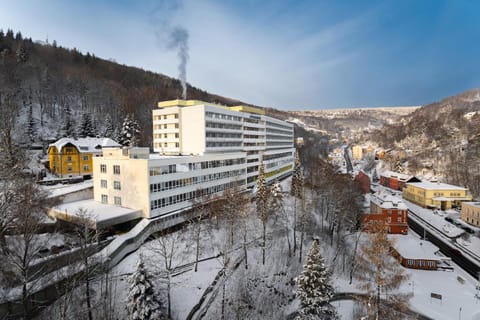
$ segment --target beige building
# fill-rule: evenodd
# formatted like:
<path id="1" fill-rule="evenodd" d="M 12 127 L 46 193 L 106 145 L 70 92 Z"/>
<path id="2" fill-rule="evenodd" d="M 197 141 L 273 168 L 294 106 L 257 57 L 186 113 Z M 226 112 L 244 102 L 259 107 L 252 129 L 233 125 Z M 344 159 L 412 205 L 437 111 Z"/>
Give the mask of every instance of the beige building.
<path id="1" fill-rule="evenodd" d="M 213 153 L 238 152 L 246 152 L 247 172 L 247 187 L 253 187 L 257 178 L 259 162 L 263 160 L 267 182 L 290 175 L 293 168 L 294 144 L 293 124 L 274 118 L 265 115 L 265 110 L 246 106 L 227 107 L 195 100 L 172 100 L 158 103 L 158 109 L 153 109 L 153 146 L 155 152 L 165 155 L 201 155 Z"/>
<path id="2" fill-rule="evenodd" d="M 103 152 L 103 157 L 94 158 L 93 162 L 94 174 L 94 200 L 99 203 L 141 210 L 144 217 L 151 218 L 190 207 L 197 191 L 202 190 L 204 194 L 219 195 L 227 188 L 231 188 L 236 184 L 240 189 L 244 189 L 246 184 L 246 154 L 241 152 L 233 152 L 221 154 L 210 154 L 202 156 L 163 156 L 156 154 L 149 154 L 149 148 L 105 148 Z"/>
<path id="3" fill-rule="evenodd" d="M 353 147 L 352 145 L 352 158 L 355 160 L 361 160 L 363 157 L 363 150 L 362 146 L 358 145 L 354 145 Z"/>
<path id="4" fill-rule="evenodd" d="M 461 219 L 466 222 L 474 226 L 479 227 L 480 227 L 480 202 L 464 202 L 462 203 L 461 212 Z"/>
<path id="5" fill-rule="evenodd" d="M 415 182 L 407 183 L 403 189 L 403 198 L 425 208 L 437 208 L 443 210 L 449 209 L 453 206 L 459 206 L 464 201 L 472 201 L 472 196 L 468 193 L 468 189 L 443 183 L 435 183 L 423 181 L 424 182 Z"/>

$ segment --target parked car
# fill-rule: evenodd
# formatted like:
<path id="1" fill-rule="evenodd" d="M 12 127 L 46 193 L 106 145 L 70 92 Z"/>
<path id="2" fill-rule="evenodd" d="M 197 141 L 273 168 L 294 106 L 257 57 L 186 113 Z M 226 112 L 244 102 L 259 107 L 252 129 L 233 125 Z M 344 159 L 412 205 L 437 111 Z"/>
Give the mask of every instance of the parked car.
<path id="1" fill-rule="evenodd" d="M 445 220 L 451 223 L 453 223 L 454 222 L 452 218 L 447 216 L 447 217 L 444 218 Z"/>

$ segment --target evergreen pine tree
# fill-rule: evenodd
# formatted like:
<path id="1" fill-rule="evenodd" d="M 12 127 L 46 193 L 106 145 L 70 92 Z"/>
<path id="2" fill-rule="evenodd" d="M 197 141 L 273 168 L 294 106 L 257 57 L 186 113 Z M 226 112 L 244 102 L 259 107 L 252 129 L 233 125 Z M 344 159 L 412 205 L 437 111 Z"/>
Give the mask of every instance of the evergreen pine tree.
<path id="1" fill-rule="evenodd" d="M 160 304 L 156 298 L 154 288 L 149 278 L 149 276 L 144 266 L 141 255 L 140 257 L 135 271 L 128 280 L 130 285 L 127 297 L 127 303 L 126 307 L 127 311 L 127 319 L 132 320 L 162 319 L 160 308 Z"/>
<path id="2" fill-rule="evenodd" d="M 64 121 L 61 132 L 61 136 L 64 137 L 76 137 L 75 124 L 72 118 L 71 111 L 70 107 L 67 104 L 64 109 Z"/>
<path id="3" fill-rule="evenodd" d="M 325 265 L 324 259 L 320 254 L 318 240 L 315 239 L 312 244 L 303 270 L 300 276 L 296 277 L 297 288 L 296 295 L 299 299 L 301 303 L 299 314 L 295 319 L 339 319 L 335 309 L 330 303 L 331 300 L 334 295 L 334 289 L 330 283 L 330 273 Z"/>
<path id="4" fill-rule="evenodd" d="M 95 137 L 96 135 L 91 117 L 89 113 L 85 111 L 82 115 L 81 122 L 78 131 L 78 136 L 83 137 Z"/>
<path id="5" fill-rule="evenodd" d="M 128 114 L 125 118 L 123 122 L 121 131 L 119 136 L 118 141 L 122 146 L 136 146 L 138 141 L 138 137 L 140 133 L 138 122 L 135 119 L 133 114 Z"/>
<path id="6" fill-rule="evenodd" d="M 266 237 L 266 226 L 269 216 L 270 212 L 268 207 L 269 195 L 269 188 L 267 187 L 264 175 L 264 171 L 263 160 L 259 166 L 259 170 L 257 178 L 257 186 L 256 199 L 255 197 L 256 203 L 256 208 L 258 217 L 262 222 L 263 231 L 262 236 L 263 241 L 262 252 L 262 263 L 265 264 Z"/>
<path id="7" fill-rule="evenodd" d="M 300 198 L 302 197 L 303 177 L 301 165 L 298 150 L 295 154 L 293 174 L 291 184 L 291 194 L 295 197 Z"/>
<path id="8" fill-rule="evenodd" d="M 36 122 L 33 116 L 33 109 L 31 101 L 31 99 L 30 99 L 28 105 L 29 103 L 28 110 L 27 128 L 26 126 L 27 133 L 27 136 L 30 142 L 31 142 L 35 141 L 36 135 Z"/>
<path id="9" fill-rule="evenodd" d="M 111 118 L 110 114 L 107 114 L 105 120 L 105 128 L 103 134 L 104 137 L 110 138 L 116 140 L 113 138 L 117 138 L 114 136 L 115 130 L 113 124 L 112 118 Z"/>

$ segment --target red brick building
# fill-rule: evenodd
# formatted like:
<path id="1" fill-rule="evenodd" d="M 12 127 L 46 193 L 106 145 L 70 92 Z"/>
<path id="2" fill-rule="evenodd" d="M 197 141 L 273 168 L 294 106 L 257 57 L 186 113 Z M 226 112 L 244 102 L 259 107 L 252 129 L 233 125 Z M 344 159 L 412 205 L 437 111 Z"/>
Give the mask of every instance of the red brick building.
<path id="1" fill-rule="evenodd" d="M 403 188 L 407 182 L 421 182 L 421 180 L 414 176 L 404 174 L 390 171 L 386 171 L 380 174 L 380 184 L 386 187 L 396 190 L 403 190 Z"/>
<path id="2" fill-rule="evenodd" d="M 360 171 L 354 179 L 354 182 L 358 189 L 364 194 L 370 193 L 370 188 L 371 184 L 369 176 L 367 175 L 362 171 Z"/>
<path id="3" fill-rule="evenodd" d="M 380 192 L 375 194 L 371 195 L 370 202 L 370 213 L 363 214 L 362 218 L 363 228 L 368 231 L 370 222 L 383 221 L 386 225 L 390 234 L 408 234 L 408 209 L 401 199 L 394 197 L 389 194 Z"/>

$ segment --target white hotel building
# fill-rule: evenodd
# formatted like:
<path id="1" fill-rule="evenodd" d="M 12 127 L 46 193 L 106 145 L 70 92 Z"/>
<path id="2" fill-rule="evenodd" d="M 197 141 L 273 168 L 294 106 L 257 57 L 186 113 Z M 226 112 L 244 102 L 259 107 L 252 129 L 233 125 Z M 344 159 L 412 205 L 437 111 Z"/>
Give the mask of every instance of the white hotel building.
<path id="1" fill-rule="evenodd" d="M 150 154 L 148 148 L 104 148 L 102 157 L 93 158 L 94 200 L 100 203 L 141 210 L 143 217 L 152 218 L 191 207 L 196 191 L 201 189 L 205 194 L 220 195 L 227 188 L 237 184 L 240 189 L 255 186 L 260 160 L 264 161 L 266 182 L 290 175 L 293 168 L 294 149 L 293 144 L 293 125 L 264 115 L 263 110 L 244 106 L 228 107 L 192 100 L 172 100 L 158 103 L 158 109 L 153 110 L 153 135 L 154 153 Z"/>

